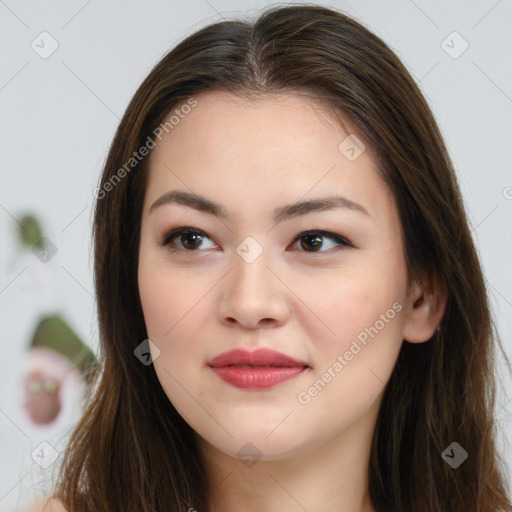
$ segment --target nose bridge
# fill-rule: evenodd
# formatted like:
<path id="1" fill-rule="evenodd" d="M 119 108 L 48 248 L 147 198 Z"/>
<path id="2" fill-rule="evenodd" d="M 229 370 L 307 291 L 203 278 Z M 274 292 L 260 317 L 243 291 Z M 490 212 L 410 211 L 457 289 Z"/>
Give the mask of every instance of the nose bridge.
<path id="1" fill-rule="evenodd" d="M 261 320 L 282 322 L 286 315 L 287 308 L 281 285 L 267 266 L 271 266 L 269 259 L 269 253 L 252 237 L 248 237 L 240 243 L 233 254 L 232 264 L 233 268 L 226 282 L 219 308 L 219 312 L 222 319 L 231 321 L 235 320 L 243 325 L 255 327 Z"/>
<path id="2" fill-rule="evenodd" d="M 256 297 L 264 293 L 268 293 L 268 288 L 271 284 L 269 278 L 271 274 L 267 267 L 269 253 L 254 237 L 250 236 L 243 240 L 237 247 L 233 257 L 233 274 L 231 280 L 231 286 L 233 286 L 237 294 L 242 295 L 239 299 L 245 299 L 244 295 Z"/>

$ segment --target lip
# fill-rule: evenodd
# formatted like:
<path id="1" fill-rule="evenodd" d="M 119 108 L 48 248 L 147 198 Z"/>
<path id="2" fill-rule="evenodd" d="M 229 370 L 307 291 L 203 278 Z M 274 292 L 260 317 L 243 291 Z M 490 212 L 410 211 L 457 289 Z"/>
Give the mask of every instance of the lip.
<path id="1" fill-rule="evenodd" d="M 263 389 L 271 387 L 296 377 L 309 369 L 309 365 L 280 352 L 270 349 L 261 348 L 251 352 L 243 349 L 234 349 L 220 354 L 206 363 L 223 381 L 235 387 L 243 389 Z"/>
<path id="2" fill-rule="evenodd" d="M 207 364 L 212 367 L 221 367 L 239 365 L 262 366 L 293 367 L 304 367 L 309 365 L 305 362 L 298 361 L 287 355 L 271 349 L 261 348 L 251 352 L 247 350 L 238 348 L 222 353 L 210 360 Z"/>

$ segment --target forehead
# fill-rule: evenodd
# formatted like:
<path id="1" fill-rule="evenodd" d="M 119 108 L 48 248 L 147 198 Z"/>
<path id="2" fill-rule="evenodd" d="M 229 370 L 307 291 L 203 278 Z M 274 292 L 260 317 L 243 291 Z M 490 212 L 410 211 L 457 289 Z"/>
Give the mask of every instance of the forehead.
<path id="1" fill-rule="evenodd" d="M 195 96 L 196 106 L 180 113 L 178 120 L 151 152 L 147 195 L 154 197 L 170 188 L 191 189 L 197 192 L 202 191 L 214 196 L 223 204 L 222 198 L 233 194 L 239 199 L 245 197 L 250 200 L 263 195 L 281 203 L 284 195 L 291 201 L 310 195 L 323 195 L 337 191 L 352 195 L 354 200 L 367 201 L 362 196 L 372 197 L 374 205 L 380 201 L 386 209 L 390 199 L 387 187 L 381 179 L 369 146 L 355 146 L 356 156 L 345 151 L 355 142 L 364 144 L 361 137 L 349 121 L 335 114 L 327 103 L 301 94 L 268 94 L 246 99 L 218 89 Z M 180 104 L 172 109 L 180 112 Z"/>
<path id="2" fill-rule="evenodd" d="M 211 90 L 195 96 L 196 106 L 192 109 L 187 109 L 187 114 L 182 115 L 171 131 L 175 134 L 188 128 L 197 131 L 197 136 L 219 142 L 226 142 L 225 135 L 231 135 L 238 139 L 246 135 L 248 131 L 261 142 L 267 136 L 268 148 L 272 147 L 271 141 L 281 140 L 293 135 L 297 138 L 296 150 L 300 149 L 300 142 L 320 137 L 329 132 L 336 138 L 356 131 L 349 121 L 340 116 L 327 101 L 316 98 L 305 92 L 287 92 L 245 95 L 241 96 L 222 90 Z M 172 110 L 179 111 L 187 102 L 183 101 Z M 245 138 L 244 142 L 248 143 L 250 139 Z"/>
<path id="3" fill-rule="evenodd" d="M 284 152 L 290 160 L 312 155 L 316 151 L 334 150 L 334 156 L 339 156 L 338 144 L 351 134 L 356 135 L 357 131 L 350 121 L 339 115 L 327 101 L 314 98 L 303 92 L 253 95 L 241 97 L 223 90 L 214 90 L 201 93 L 193 98 L 195 105 L 192 109 L 187 105 L 188 101 L 184 101 L 177 105 L 164 118 L 163 124 L 165 131 L 163 138 L 152 153 L 152 158 L 166 151 L 166 145 L 174 149 L 178 146 L 188 149 L 194 146 L 196 155 L 201 157 L 207 148 L 210 156 L 224 154 L 231 148 L 235 150 L 250 150 L 254 156 L 269 153 L 278 156 Z M 365 151 L 368 157 L 372 149 L 366 144 Z M 165 125 L 165 121 L 172 118 L 172 122 Z M 359 139 L 363 138 L 361 134 L 357 133 Z"/>

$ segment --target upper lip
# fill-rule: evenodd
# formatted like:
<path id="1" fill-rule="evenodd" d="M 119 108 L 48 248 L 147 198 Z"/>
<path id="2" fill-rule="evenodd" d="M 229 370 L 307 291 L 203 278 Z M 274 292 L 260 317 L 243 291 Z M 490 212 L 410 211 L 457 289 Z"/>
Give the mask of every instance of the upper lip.
<path id="1" fill-rule="evenodd" d="M 221 367 L 233 365 L 264 366 L 289 367 L 307 367 L 308 363 L 298 361 L 287 355 L 271 349 L 261 348 L 253 351 L 249 351 L 244 349 L 239 348 L 223 352 L 206 363 L 211 367 Z"/>

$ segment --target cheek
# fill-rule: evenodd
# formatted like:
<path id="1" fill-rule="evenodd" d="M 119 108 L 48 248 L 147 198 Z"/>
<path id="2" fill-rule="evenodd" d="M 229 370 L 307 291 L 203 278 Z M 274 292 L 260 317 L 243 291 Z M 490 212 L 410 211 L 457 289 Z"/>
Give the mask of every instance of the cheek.
<path id="1" fill-rule="evenodd" d="M 173 402 L 180 400 L 181 390 L 178 383 L 182 383 L 191 392 L 198 394 L 200 390 L 196 388 L 205 364 L 205 354 L 201 344 L 210 333 L 208 322 L 214 317 L 211 303 L 208 299 L 208 292 L 216 282 L 207 272 L 198 271 L 191 274 L 191 270 L 172 268 L 167 264 L 152 260 L 141 259 L 139 270 L 139 290 L 148 337 L 160 350 L 159 356 L 154 362 L 155 369 L 164 389 Z"/>
<path id="2" fill-rule="evenodd" d="M 323 425 L 322 429 L 330 431 L 333 436 L 341 426 L 347 426 L 369 410 L 383 391 L 392 372 L 402 343 L 401 328 L 403 321 L 402 291 L 393 278 L 376 272 L 353 275 L 349 278 L 339 280 L 340 287 L 325 288 L 325 293 L 318 294 L 319 309 L 324 315 L 325 322 L 333 330 L 334 334 L 317 322 L 310 323 L 309 330 L 312 337 L 314 358 L 312 375 L 297 395 L 296 400 L 302 406 L 299 410 L 313 416 Z"/>
<path id="3" fill-rule="evenodd" d="M 207 332 L 204 319 L 209 317 L 205 309 L 206 301 L 200 301 L 208 289 L 204 276 L 193 279 L 181 277 L 179 272 L 160 269 L 155 265 L 140 266 L 139 279 L 139 290 L 148 337 L 159 349 L 159 355 L 154 360 L 154 368 L 161 385 L 172 404 L 189 424 L 203 413 L 197 406 L 197 402 L 189 400 L 191 395 L 200 400 L 203 392 L 199 385 L 204 364 L 202 353 L 194 342 Z"/>
<path id="4" fill-rule="evenodd" d="M 312 396 L 323 395 L 317 402 L 327 407 L 338 400 L 357 408 L 368 406 L 382 390 L 393 369 L 402 341 L 401 336 L 406 285 L 406 271 L 399 254 L 389 253 L 388 257 L 373 261 L 368 257 L 358 265 L 352 266 L 350 272 L 340 271 L 316 283 L 315 294 L 309 293 L 311 307 L 318 316 L 306 315 L 302 321 L 311 335 L 314 371 L 311 376 Z M 358 391 L 355 400 L 354 389 Z M 360 399 L 364 404 L 357 404 Z"/>
<path id="5" fill-rule="evenodd" d="M 322 340 L 328 344 L 353 338 L 360 332 L 374 323 L 391 308 L 394 302 L 403 300 L 405 280 L 401 279 L 399 269 L 385 271 L 371 266 L 363 266 L 349 273 L 342 270 L 328 274 L 320 278 L 316 275 L 310 280 L 302 278 L 302 284 L 299 289 L 299 280 L 295 280 L 299 297 L 304 297 L 302 306 L 297 305 L 298 310 L 302 309 L 304 313 L 309 312 L 302 320 L 307 320 L 310 330 L 316 333 L 318 340 Z"/>
<path id="6" fill-rule="evenodd" d="M 176 331 L 180 329 L 181 325 L 186 324 L 197 315 L 198 307 L 204 294 L 208 289 L 208 281 L 206 277 L 199 274 L 191 278 L 189 269 L 181 271 L 155 258 L 141 256 L 138 279 L 140 297 L 148 335 L 155 337 L 154 341 L 166 345 L 169 339 L 173 338 Z"/>

